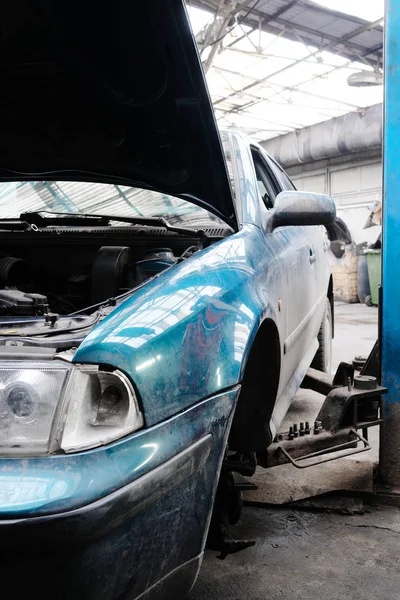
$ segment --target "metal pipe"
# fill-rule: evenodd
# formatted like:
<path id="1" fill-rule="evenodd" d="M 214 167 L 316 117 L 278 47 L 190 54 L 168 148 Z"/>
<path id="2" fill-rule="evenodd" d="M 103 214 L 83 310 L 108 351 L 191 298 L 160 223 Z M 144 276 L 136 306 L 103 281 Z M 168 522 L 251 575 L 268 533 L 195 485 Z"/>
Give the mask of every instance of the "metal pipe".
<path id="1" fill-rule="evenodd" d="M 354 112 L 281 136 L 265 141 L 261 145 L 279 162 L 285 167 L 306 163 L 356 152 L 382 145 L 382 103 L 367 108 L 361 112 Z"/>

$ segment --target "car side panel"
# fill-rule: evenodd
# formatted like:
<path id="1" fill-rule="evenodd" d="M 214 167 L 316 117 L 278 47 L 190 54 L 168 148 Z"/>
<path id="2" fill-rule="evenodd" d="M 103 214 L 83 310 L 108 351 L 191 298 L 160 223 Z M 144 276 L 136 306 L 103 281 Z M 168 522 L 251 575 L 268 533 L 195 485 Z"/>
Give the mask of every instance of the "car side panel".
<path id="1" fill-rule="evenodd" d="M 243 230 L 215 244 L 161 274 L 117 308 L 89 334 L 75 354 L 74 362 L 109 364 L 122 370 L 130 377 L 136 386 L 143 404 L 146 425 L 152 425 L 219 391 L 236 385 L 241 379 L 250 347 L 262 320 L 268 317 L 280 325 L 277 303 L 279 283 L 282 277 L 282 268 L 275 258 L 281 251 L 279 238 L 273 238 L 266 247 L 264 234 L 257 227 L 245 226 Z"/>
<path id="2" fill-rule="evenodd" d="M 268 272 L 272 246 L 278 249 L 274 257 L 280 277 L 276 279 L 275 286 L 269 290 L 270 300 L 274 306 L 278 306 L 279 330 L 282 344 L 281 371 L 279 394 L 283 393 L 307 354 L 311 344 L 316 351 L 318 330 L 322 319 L 321 304 L 321 296 L 328 288 L 329 268 L 327 261 L 323 261 L 321 256 L 323 244 L 319 227 L 286 227 L 277 229 L 270 233 L 264 233 L 264 247 L 265 255 L 258 265 L 259 286 L 263 287 L 263 269 Z M 236 189 L 243 222 L 258 225 L 263 231 L 267 231 L 267 224 L 272 214 L 260 200 L 249 140 L 235 132 L 231 132 L 232 156 L 235 160 Z M 260 146 L 260 152 L 269 167 L 271 178 L 274 182 L 274 187 L 282 190 L 282 183 L 275 177 L 270 158 Z M 314 254 L 318 262 L 309 261 Z"/>
<path id="3" fill-rule="evenodd" d="M 288 234 L 295 253 L 295 270 L 291 269 L 292 280 L 287 284 L 287 298 L 290 304 L 290 313 L 288 317 L 290 336 L 284 341 L 284 353 L 290 364 L 292 374 L 304 359 L 311 345 L 317 337 L 326 301 L 330 271 L 326 253 L 327 247 L 324 242 L 323 227 L 317 226 L 297 226 L 277 229 Z M 276 186 L 282 191 L 286 189 L 295 189 L 281 167 L 277 165 L 265 151 L 261 149 L 261 152 L 270 168 L 271 176 L 275 181 Z"/>
<path id="4" fill-rule="evenodd" d="M 326 301 L 329 278 L 329 268 L 322 247 L 322 238 L 317 227 L 289 227 L 283 229 L 288 236 L 289 242 L 295 248 L 294 269 L 290 268 L 291 281 L 287 281 L 286 300 L 290 335 L 284 341 L 284 353 L 291 365 L 290 369 L 292 374 L 306 353 L 310 345 L 317 337 Z"/>
<path id="5" fill-rule="evenodd" d="M 281 346 L 281 359 L 280 390 L 285 389 L 293 374 L 292 368 L 284 354 L 284 341 L 292 331 L 293 324 L 292 313 L 288 308 L 289 304 L 286 300 L 296 268 L 296 249 L 292 239 L 295 232 L 279 229 L 269 234 L 265 233 L 265 226 L 270 214 L 263 205 L 260 199 L 250 147 L 248 141 L 235 132 L 231 132 L 234 162 L 234 173 L 236 177 L 236 186 L 237 201 L 240 205 L 240 213 L 245 226 L 250 223 L 259 227 L 260 253 L 255 275 L 260 293 L 274 308 Z M 269 275 L 274 272 L 273 278 Z M 289 303 L 292 309 L 293 304 Z"/>

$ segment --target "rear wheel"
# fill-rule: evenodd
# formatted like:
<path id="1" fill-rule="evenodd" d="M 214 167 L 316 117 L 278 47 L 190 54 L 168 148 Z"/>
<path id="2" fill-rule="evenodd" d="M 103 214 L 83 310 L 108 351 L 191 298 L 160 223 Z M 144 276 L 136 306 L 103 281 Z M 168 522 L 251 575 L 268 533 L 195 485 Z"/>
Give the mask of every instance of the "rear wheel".
<path id="1" fill-rule="evenodd" d="M 319 347 L 313 360 L 311 367 L 323 372 L 330 373 L 331 371 L 332 345 L 332 313 L 329 299 L 327 297 L 325 310 L 318 336 Z"/>

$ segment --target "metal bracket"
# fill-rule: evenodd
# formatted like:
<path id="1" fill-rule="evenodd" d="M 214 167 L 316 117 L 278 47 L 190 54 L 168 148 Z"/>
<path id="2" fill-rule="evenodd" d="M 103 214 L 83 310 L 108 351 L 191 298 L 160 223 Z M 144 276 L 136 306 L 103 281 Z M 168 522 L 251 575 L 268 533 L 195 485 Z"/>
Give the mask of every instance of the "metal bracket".
<path id="1" fill-rule="evenodd" d="M 333 433 L 344 427 L 348 426 L 357 429 L 362 429 L 380 424 L 382 420 L 382 405 L 381 396 L 387 392 L 386 388 L 379 386 L 374 383 L 373 389 L 355 387 L 350 384 L 348 388 L 345 387 L 335 388 L 327 395 L 318 415 L 316 420 L 321 421 L 323 428 Z M 377 408 L 381 409 L 380 416 L 359 419 L 361 407 L 365 402 L 376 402 Z M 368 379 L 364 375 L 363 379 Z M 357 379 L 361 379 L 360 375 Z"/>
<path id="2" fill-rule="evenodd" d="M 287 460 L 295 467 L 301 469 L 310 467 L 326 463 L 335 460 L 370 450 L 371 446 L 367 440 L 355 431 L 354 430 L 350 432 L 355 435 L 357 439 L 351 440 L 347 442 L 336 445 L 329 448 L 329 454 L 344 450 L 349 450 L 344 452 L 339 456 L 329 456 L 313 462 L 305 464 L 300 464 L 300 461 L 302 461 L 313 458 L 318 457 L 327 453 L 326 449 L 314 452 L 303 456 L 297 459 L 292 458 L 285 448 L 280 445 L 276 446 L 278 450 L 280 450 Z M 358 443 L 360 440 L 364 445 L 363 447 L 349 448 L 350 445 L 354 446 L 354 443 Z"/>

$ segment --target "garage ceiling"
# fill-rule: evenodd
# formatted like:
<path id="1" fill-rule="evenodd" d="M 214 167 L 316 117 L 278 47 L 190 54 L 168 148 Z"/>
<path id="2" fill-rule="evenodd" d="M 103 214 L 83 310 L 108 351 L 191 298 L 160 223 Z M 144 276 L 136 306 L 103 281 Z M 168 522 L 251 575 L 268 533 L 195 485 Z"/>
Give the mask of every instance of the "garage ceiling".
<path id="1" fill-rule="evenodd" d="M 205 68 L 217 118 L 221 127 L 241 129 L 260 141 L 375 104 L 382 100 L 382 86 L 363 88 L 350 87 L 347 82 L 349 75 L 361 71 L 382 72 L 383 36 L 382 17 L 370 22 L 353 15 L 338 12 L 306 0 L 189 0 L 189 12 Z"/>

